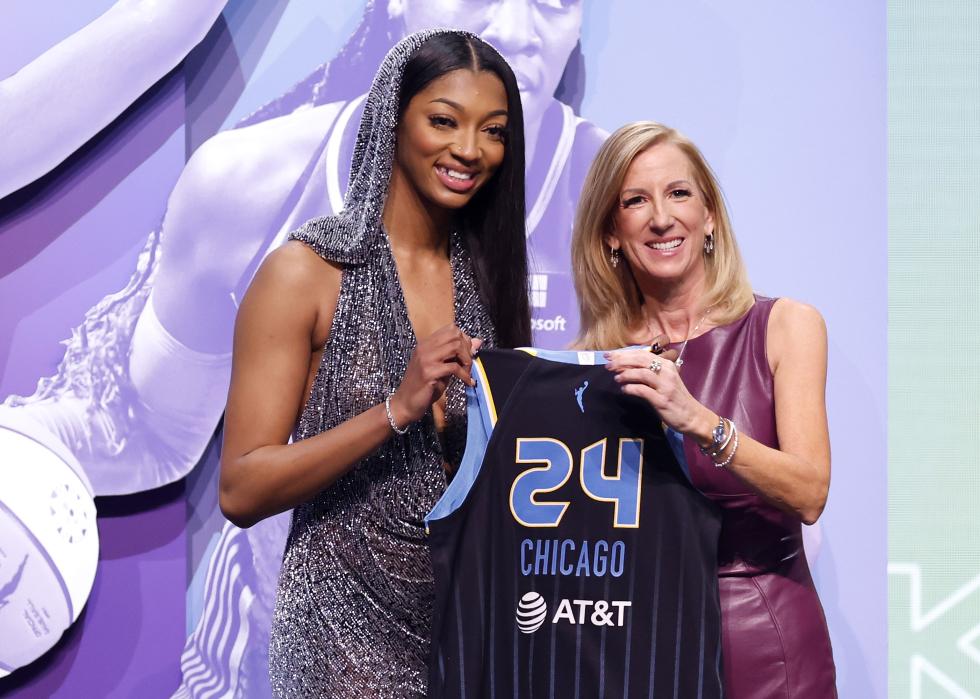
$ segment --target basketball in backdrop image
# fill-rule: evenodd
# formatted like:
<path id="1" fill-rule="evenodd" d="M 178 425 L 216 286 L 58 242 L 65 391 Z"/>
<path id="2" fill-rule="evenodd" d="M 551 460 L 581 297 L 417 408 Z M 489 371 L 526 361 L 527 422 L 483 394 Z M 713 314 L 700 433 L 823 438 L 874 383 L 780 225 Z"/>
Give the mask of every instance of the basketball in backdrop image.
<path id="1" fill-rule="evenodd" d="M 16 425 L 0 428 L 0 552 L 0 677 L 35 660 L 57 643 L 66 629 L 77 619 L 87 600 L 95 577 L 99 550 L 95 507 L 90 486 L 76 459 L 67 450 L 45 444 L 61 444 L 55 440 L 46 440 L 35 426 L 19 430 Z"/>

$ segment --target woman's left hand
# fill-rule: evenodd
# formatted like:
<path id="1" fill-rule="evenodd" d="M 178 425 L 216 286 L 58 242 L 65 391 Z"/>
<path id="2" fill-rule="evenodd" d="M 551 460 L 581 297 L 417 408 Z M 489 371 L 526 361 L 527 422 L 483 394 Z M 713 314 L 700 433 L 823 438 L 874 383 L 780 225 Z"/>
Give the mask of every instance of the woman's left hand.
<path id="1" fill-rule="evenodd" d="M 624 393 L 644 399 L 655 409 L 667 426 L 683 434 L 703 439 L 705 431 L 709 434 L 718 418 L 691 395 L 681 378 L 675 361 L 676 351 L 659 355 L 646 350 L 633 350 L 621 350 L 608 353 L 606 368 L 615 373 L 615 381 L 619 383 Z"/>

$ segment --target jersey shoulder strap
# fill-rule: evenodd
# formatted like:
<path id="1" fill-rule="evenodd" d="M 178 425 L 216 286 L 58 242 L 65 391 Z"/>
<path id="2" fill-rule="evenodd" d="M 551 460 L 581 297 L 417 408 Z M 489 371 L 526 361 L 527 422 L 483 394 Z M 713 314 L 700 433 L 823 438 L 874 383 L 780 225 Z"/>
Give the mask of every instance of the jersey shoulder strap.
<path id="1" fill-rule="evenodd" d="M 471 374 L 476 383 L 474 387 L 466 387 L 467 413 L 467 432 L 466 445 L 460 465 L 442 496 L 425 519 L 427 529 L 432 521 L 444 519 L 460 508 L 473 487 L 479 475 L 489 442 L 500 413 L 533 360 L 533 355 L 522 351 L 498 349 L 483 350 L 474 360 Z"/>

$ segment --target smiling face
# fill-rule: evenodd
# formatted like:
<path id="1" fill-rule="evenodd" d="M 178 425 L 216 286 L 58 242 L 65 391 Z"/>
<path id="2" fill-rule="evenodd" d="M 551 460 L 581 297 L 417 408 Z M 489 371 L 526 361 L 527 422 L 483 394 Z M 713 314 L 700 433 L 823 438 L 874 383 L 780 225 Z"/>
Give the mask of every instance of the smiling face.
<path id="1" fill-rule="evenodd" d="M 543 111 L 557 88 L 570 55 L 580 37 L 582 18 L 582 0 L 389 0 L 388 11 L 390 16 L 402 16 L 406 34 L 429 28 L 450 26 L 473 32 L 497 48 L 511 66 L 517 78 L 526 114 Z"/>
<path id="2" fill-rule="evenodd" d="M 672 143 L 664 142 L 653 145 L 636 156 L 627 170 L 613 215 L 612 230 L 606 237 L 606 245 L 621 250 L 641 288 L 648 285 L 661 286 L 665 283 L 698 284 L 705 279 L 704 250 L 705 237 L 713 231 L 714 219 L 704 202 L 703 194 L 698 187 L 691 162 L 682 150 Z"/>
<path id="3" fill-rule="evenodd" d="M 503 83 L 494 73 L 461 69 L 442 75 L 413 96 L 401 117 L 398 128 L 395 164 L 396 176 L 405 175 L 423 200 L 440 208 L 458 209 L 466 205 L 491 178 L 504 159 L 507 124 L 507 99 Z"/>

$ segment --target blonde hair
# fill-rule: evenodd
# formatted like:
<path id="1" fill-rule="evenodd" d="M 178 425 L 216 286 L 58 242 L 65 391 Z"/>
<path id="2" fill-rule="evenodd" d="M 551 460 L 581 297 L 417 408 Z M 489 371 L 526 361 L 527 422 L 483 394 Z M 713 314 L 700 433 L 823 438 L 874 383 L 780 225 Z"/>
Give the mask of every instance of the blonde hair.
<path id="1" fill-rule="evenodd" d="M 707 209 L 714 218 L 714 250 L 712 254 L 703 254 L 706 276 L 703 308 L 712 308 L 711 319 L 715 324 L 727 324 L 743 316 L 754 303 L 753 293 L 733 232 L 720 187 L 714 174 L 694 143 L 674 129 L 652 121 L 628 123 L 612 134 L 601 147 L 591 165 L 581 193 L 573 231 L 572 250 L 574 281 L 580 308 L 580 332 L 574 346 L 583 349 L 621 348 L 635 341 L 630 335 L 642 322 L 642 297 L 628 262 L 613 268 L 604 238 L 613 230 L 613 218 L 627 170 L 639 154 L 660 143 L 670 143 L 678 147 L 687 157 L 693 169 L 695 181 Z"/>

